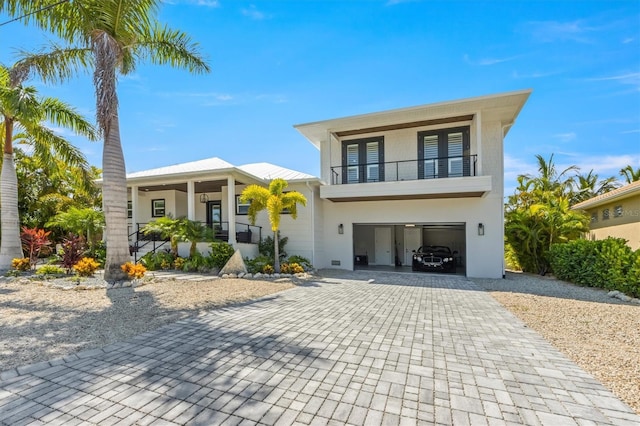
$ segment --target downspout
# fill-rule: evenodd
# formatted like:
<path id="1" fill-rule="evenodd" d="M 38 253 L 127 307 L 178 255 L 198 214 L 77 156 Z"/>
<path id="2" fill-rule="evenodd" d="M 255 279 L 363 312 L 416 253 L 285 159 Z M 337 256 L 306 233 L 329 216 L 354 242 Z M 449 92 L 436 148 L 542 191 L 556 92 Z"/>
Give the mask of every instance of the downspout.
<path id="1" fill-rule="evenodd" d="M 507 124 L 503 124 L 501 128 L 502 134 L 501 133 L 502 139 L 502 154 L 501 158 L 503 175 L 503 184 L 501 190 L 501 198 L 502 202 L 501 215 L 502 231 L 502 235 L 503 247 L 504 245 L 504 227 L 505 223 L 504 210 L 504 139 L 506 132 L 507 128 L 509 128 L 515 123 L 512 121 Z M 505 279 L 506 277 L 506 268 L 504 256 L 504 252 L 502 262 L 503 262 L 502 271 L 502 278 Z"/>
<path id="2" fill-rule="evenodd" d="M 306 183 L 307 188 L 310 190 L 311 196 L 311 228 L 312 258 L 312 265 L 316 265 L 316 261 L 315 256 L 316 253 L 315 248 L 315 230 L 316 226 L 315 219 L 315 196 L 313 188 L 310 185 L 308 181 Z"/>

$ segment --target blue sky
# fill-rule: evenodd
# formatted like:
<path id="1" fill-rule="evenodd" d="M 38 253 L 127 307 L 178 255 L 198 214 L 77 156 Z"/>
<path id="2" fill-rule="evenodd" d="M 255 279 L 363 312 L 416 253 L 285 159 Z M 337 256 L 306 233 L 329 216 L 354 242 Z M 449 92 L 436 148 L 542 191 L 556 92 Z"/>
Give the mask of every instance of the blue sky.
<path id="1" fill-rule="evenodd" d="M 160 9 L 159 20 L 188 33 L 200 46 L 213 71 L 206 75 L 192 75 L 185 71 L 145 64 L 119 80 L 121 134 L 128 172 L 217 156 L 235 165 L 265 161 L 319 176 L 319 152 L 291 126 L 301 123 L 529 88 L 534 92 L 505 140 L 505 195 L 512 193 L 517 174 L 535 172 L 535 155 L 554 156 L 559 168 L 577 164 L 585 173 L 592 169 L 602 177 L 616 175 L 627 163 L 640 168 L 640 1 L 423 1 L 417 0 L 303 1 L 167 0 Z M 32 49 L 51 37 L 18 22 L 0 26 L 0 62 L 12 64 L 17 48 Z M 41 93 L 65 100 L 93 119 L 95 109 L 91 79 L 87 75 L 60 86 L 47 86 L 33 80 Z M 71 137 L 93 165 L 100 166 L 102 145 Z"/>

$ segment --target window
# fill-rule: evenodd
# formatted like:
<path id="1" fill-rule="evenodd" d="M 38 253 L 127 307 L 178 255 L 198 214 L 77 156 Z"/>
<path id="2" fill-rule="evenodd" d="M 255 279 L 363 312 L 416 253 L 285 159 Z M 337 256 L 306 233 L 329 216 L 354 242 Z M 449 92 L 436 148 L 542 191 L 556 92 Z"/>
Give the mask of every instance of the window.
<path id="1" fill-rule="evenodd" d="M 610 218 L 610 214 L 609 209 L 604 209 L 602 213 L 603 219 L 604 220 L 608 220 Z"/>
<path id="2" fill-rule="evenodd" d="M 165 199 L 156 199 L 152 200 L 152 217 L 161 217 L 165 216 Z"/>
<path id="3" fill-rule="evenodd" d="M 466 127 L 418 132 L 418 177 L 422 179 L 469 176 L 471 172 L 469 155 L 470 147 L 470 127 Z"/>
<path id="4" fill-rule="evenodd" d="M 240 200 L 240 195 L 236 195 L 236 214 L 239 215 L 247 215 L 249 209 L 250 203 L 242 203 Z"/>
<path id="5" fill-rule="evenodd" d="M 591 223 L 594 223 L 598 221 L 598 216 L 597 212 L 595 212 L 591 214 Z"/>
<path id="6" fill-rule="evenodd" d="M 614 217 L 622 217 L 623 215 L 623 209 L 621 205 L 619 205 L 614 207 Z"/>
<path id="7" fill-rule="evenodd" d="M 363 139 L 343 141 L 342 156 L 342 179 L 343 183 L 352 183 L 377 182 L 384 181 L 384 137 L 375 137 Z"/>
<path id="8" fill-rule="evenodd" d="M 133 201 L 129 201 L 131 200 L 127 201 L 127 218 L 130 219 L 131 219 L 133 215 L 132 202 Z"/>

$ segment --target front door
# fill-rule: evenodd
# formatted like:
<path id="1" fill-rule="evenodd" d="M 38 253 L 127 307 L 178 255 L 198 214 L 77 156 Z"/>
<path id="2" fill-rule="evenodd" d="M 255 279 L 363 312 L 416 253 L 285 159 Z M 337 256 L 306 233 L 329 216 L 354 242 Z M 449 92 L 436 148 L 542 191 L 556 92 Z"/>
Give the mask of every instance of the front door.
<path id="1" fill-rule="evenodd" d="M 391 228 L 389 227 L 380 228 L 376 227 L 375 230 L 375 265 L 392 265 L 391 248 Z"/>
<path id="2" fill-rule="evenodd" d="M 422 242 L 422 227 L 404 227 L 404 265 L 411 265 L 412 263 L 413 250 L 417 250 L 421 246 Z"/>
<path id="3" fill-rule="evenodd" d="M 216 231 L 221 230 L 222 217 L 221 210 L 221 201 L 207 201 L 207 225 Z"/>

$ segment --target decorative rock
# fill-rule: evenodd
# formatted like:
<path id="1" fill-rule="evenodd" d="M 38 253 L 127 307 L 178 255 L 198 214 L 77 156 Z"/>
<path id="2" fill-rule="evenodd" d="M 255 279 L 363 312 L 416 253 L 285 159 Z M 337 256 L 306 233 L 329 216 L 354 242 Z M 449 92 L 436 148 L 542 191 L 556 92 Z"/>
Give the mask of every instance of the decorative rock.
<path id="1" fill-rule="evenodd" d="M 625 302 L 629 302 L 633 299 L 631 297 L 624 294 L 621 294 L 617 296 L 617 298 Z"/>
<path id="2" fill-rule="evenodd" d="M 245 275 L 245 273 L 241 272 L 243 273 L 239 273 L 237 276 L 237 278 L 243 278 Z"/>
<path id="3" fill-rule="evenodd" d="M 616 290 L 611 290 L 613 291 L 610 291 L 606 294 L 610 297 L 617 297 L 618 294 L 620 294 L 620 292 Z"/>
<path id="4" fill-rule="evenodd" d="M 230 273 L 229 276 L 229 278 L 236 278 L 238 277 L 237 274 L 233 273 Z"/>
<path id="5" fill-rule="evenodd" d="M 263 276 L 263 274 L 259 272 L 253 275 L 255 276 L 252 276 L 256 279 L 262 278 Z"/>
<path id="6" fill-rule="evenodd" d="M 246 273 L 248 274 L 244 274 L 243 277 L 245 279 L 253 279 L 253 275 L 250 273 Z"/>
<path id="7" fill-rule="evenodd" d="M 275 273 L 271 276 L 276 279 L 277 279 L 281 277 L 281 274 L 279 273 Z"/>
<path id="8" fill-rule="evenodd" d="M 284 278 L 275 279 L 274 282 L 278 283 L 291 282 L 291 279 L 287 277 L 282 277 Z"/>
<path id="9" fill-rule="evenodd" d="M 225 274 L 227 273 L 223 274 L 222 273 L 221 278 L 226 279 L 230 278 L 229 277 L 229 274 Z"/>
<path id="10" fill-rule="evenodd" d="M 235 274 L 236 276 L 240 273 L 246 273 L 248 272 L 241 253 L 239 249 L 237 249 L 221 270 L 220 273 L 223 274 Z"/>

